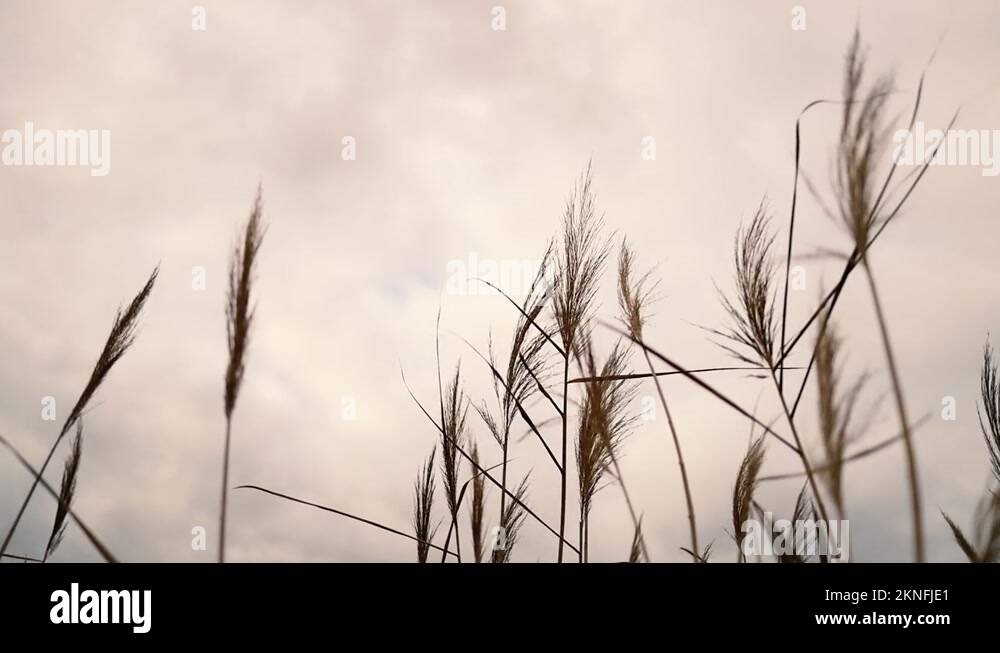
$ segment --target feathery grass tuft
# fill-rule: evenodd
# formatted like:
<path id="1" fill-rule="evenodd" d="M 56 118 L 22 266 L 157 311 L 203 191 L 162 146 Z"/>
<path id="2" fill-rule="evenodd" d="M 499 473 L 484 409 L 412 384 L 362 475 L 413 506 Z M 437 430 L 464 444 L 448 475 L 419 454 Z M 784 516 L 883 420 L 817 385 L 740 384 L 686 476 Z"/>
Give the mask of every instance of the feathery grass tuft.
<path id="1" fill-rule="evenodd" d="M 470 516 L 470 523 L 472 534 L 474 558 L 475 563 L 482 563 L 484 551 L 485 504 L 486 496 L 485 478 L 480 474 L 474 472 L 472 482 L 473 492 Z M 470 452 L 475 467 L 479 467 L 480 459 L 477 445 L 473 444 Z"/>
<path id="2" fill-rule="evenodd" d="M 468 404 L 461 386 L 461 367 L 459 363 L 456 367 L 454 376 L 445 390 L 442 409 L 441 457 L 442 461 L 440 470 L 446 499 L 451 519 L 451 524 L 444 548 L 449 549 L 450 535 L 454 531 L 459 562 L 461 562 L 460 539 L 458 528 L 459 496 L 459 479 L 460 466 L 459 449 L 463 446 L 466 436 L 466 423 Z"/>
<path id="3" fill-rule="evenodd" d="M 585 393 L 581 407 L 575 452 L 578 469 L 578 494 L 580 509 L 580 561 L 588 560 L 589 517 L 594 497 L 600 489 L 603 476 L 612 466 L 617 467 L 621 445 L 635 422 L 635 415 L 628 415 L 627 408 L 635 393 L 635 386 L 625 381 L 598 380 L 585 384 Z M 577 349 L 582 349 L 580 367 L 591 377 L 606 377 L 619 375 L 627 371 L 627 351 L 617 342 L 600 370 L 597 369 L 592 345 L 589 341 Z"/>
<path id="4" fill-rule="evenodd" d="M 566 511 L 568 422 L 568 384 L 570 360 L 577 346 L 589 336 L 593 307 L 599 281 L 609 250 L 609 242 L 601 240 L 602 218 L 597 215 L 592 183 L 592 168 L 589 164 L 567 201 L 563 217 L 561 246 L 554 261 L 553 312 L 557 332 L 561 340 L 563 359 L 562 414 L 560 514 L 558 562 L 563 562 Z"/>
<path id="5" fill-rule="evenodd" d="M 887 321 L 877 287 L 869 250 L 874 230 L 879 224 L 879 206 L 885 186 L 875 195 L 878 154 L 885 140 L 883 121 L 886 99 L 893 86 L 892 76 L 884 76 L 871 85 L 866 93 L 862 91 L 865 63 L 865 55 L 861 47 L 860 33 L 856 31 L 847 56 L 844 83 L 844 107 L 834 186 L 838 199 L 840 217 L 853 239 L 870 291 L 889 372 L 895 405 L 903 437 L 914 532 L 914 557 L 917 562 L 924 561 L 924 537 L 918 468 L 898 368 L 890 338 Z M 884 227 L 891 215 L 881 221 Z"/>
<path id="6" fill-rule="evenodd" d="M 417 543 L 417 552 L 418 562 L 423 563 L 427 562 L 430 546 L 438 527 L 431 525 L 435 489 L 434 466 L 436 451 L 435 447 L 424 465 L 420 469 L 414 487 L 413 527 Z"/>
<path id="7" fill-rule="evenodd" d="M 846 448 L 857 436 L 851 432 L 853 419 L 860 395 L 868 379 L 867 375 L 861 375 L 844 393 L 840 391 L 841 382 L 839 365 L 842 342 L 832 321 L 827 321 L 827 328 L 819 332 L 815 359 L 819 424 L 825 460 L 820 477 L 824 482 L 838 512 L 843 517 L 845 513 L 843 497 L 843 467 L 847 459 Z"/>
<path id="8" fill-rule="evenodd" d="M 519 538 L 520 530 L 526 518 L 526 511 L 524 507 L 528 491 L 530 474 L 524 477 L 513 492 L 514 501 L 507 504 L 506 509 L 502 515 L 496 541 L 493 542 L 492 563 L 505 563 L 510 562 L 513 549 Z"/>
<path id="9" fill-rule="evenodd" d="M 1000 371 L 989 342 L 987 340 L 983 355 L 983 363 L 980 376 L 982 409 L 977 406 L 977 411 L 981 430 L 988 452 L 993 473 L 996 481 L 1000 484 Z"/>
<path id="10" fill-rule="evenodd" d="M 732 520 L 733 534 L 738 550 L 738 561 L 744 562 L 743 544 L 746 534 L 743 530 L 744 523 L 749 519 L 753 505 L 754 495 L 757 489 L 759 472 L 762 466 L 765 452 L 764 440 L 763 436 L 752 441 L 741 463 L 733 490 L 732 511 Z"/>
<path id="11" fill-rule="evenodd" d="M 751 364 L 762 364 L 771 370 L 776 366 L 775 343 L 777 336 L 774 305 L 776 296 L 773 287 L 773 278 L 776 267 L 772 252 L 774 237 L 771 233 L 765 201 L 762 201 L 749 225 L 738 230 L 735 241 L 736 293 L 735 303 L 720 291 L 722 303 L 732 323 L 727 331 L 711 331 L 731 342 L 733 346 L 721 344 L 724 349 L 739 360 Z M 753 356 L 736 348 L 744 347 L 752 352 Z"/>
<path id="12" fill-rule="evenodd" d="M 865 248 L 870 239 L 877 217 L 875 193 L 876 183 L 875 168 L 886 137 L 883 119 L 886 102 L 893 88 L 893 78 L 889 75 L 883 76 L 871 85 L 865 93 L 861 90 L 867 54 L 862 50 L 860 34 L 857 30 L 847 53 L 843 86 L 843 107 L 838 158 L 834 181 L 840 217 L 859 250 Z"/>
<path id="13" fill-rule="evenodd" d="M 619 253 L 617 290 L 620 315 L 631 336 L 638 340 L 643 340 L 643 328 L 648 317 L 648 306 L 652 301 L 660 281 L 651 282 L 652 269 L 636 278 L 633 271 L 634 265 L 634 254 L 628 244 L 627 239 L 623 238 Z"/>
<path id="14" fill-rule="evenodd" d="M 58 506 L 49 540 L 48 540 L 43 558 L 44 563 L 57 549 L 63 538 L 67 524 L 67 519 L 75 494 L 78 473 L 81 460 L 83 432 L 82 419 L 79 419 L 70 454 L 66 461 L 60 487 Z"/>
<path id="15" fill-rule="evenodd" d="M 225 547 L 230 449 L 232 416 L 241 386 L 245 369 L 249 339 L 255 311 L 251 296 L 257 257 L 266 230 L 262 222 L 262 188 L 258 187 L 253 207 L 242 234 L 235 244 L 230 263 L 229 282 L 226 309 L 226 323 L 228 350 L 229 355 L 224 384 L 224 409 L 226 424 L 222 470 L 222 484 L 220 513 L 218 558 L 220 563 L 225 562 Z"/>
<path id="16" fill-rule="evenodd" d="M 240 239 L 235 244 L 230 263 L 229 282 L 226 309 L 227 338 L 229 357 L 225 375 L 224 408 L 227 419 L 232 415 L 242 383 L 246 361 L 246 356 L 254 314 L 251 296 L 257 257 L 266 229 L 262 222 L 262 189 L 258 188 L 253 207 Z"/>
<path id="17" fill-rule="evenodd" d="M 598 285 L 609 251 L 609 243 L 600 239 L 604 220 L 596 214 L 596 200 L 592 186 L 592 168 L 590 163 L 567 200 L 563 218 L 561 246 L 554 260 L 553 313 L 558 333 L 567 356 L 571 355 L 576 345 L 588 335 Z"/>
<path id="18" fill-rule="evenodd" d="M 794 440 L 793 449 L 800 459 L 815 501 L 824 520 L 829 518 L 792 413 L 785 399 L 781 383 L 776 372 L 778 361 L 775 356 L 775 345 L 777 334 L 774 306 L 776 298 L 773 288 L 773 278 L 776 269 L 771 250 L 775 238 L 770 231 L 764 200 L 758 208 L 750 225 L 737 231 L 734 256 L 736 271 L 737 298 L 735 304 L 720 292 L 723 305 L 730 318 L 731 325 L 728 331 L 711 330 L 730 341 L 734 346 L 719 343 L 729 353 L 747 363 L 760 363 L 768 368 Z M 756 359 L 736 348 L 740 346 L 748 349 Z"/>

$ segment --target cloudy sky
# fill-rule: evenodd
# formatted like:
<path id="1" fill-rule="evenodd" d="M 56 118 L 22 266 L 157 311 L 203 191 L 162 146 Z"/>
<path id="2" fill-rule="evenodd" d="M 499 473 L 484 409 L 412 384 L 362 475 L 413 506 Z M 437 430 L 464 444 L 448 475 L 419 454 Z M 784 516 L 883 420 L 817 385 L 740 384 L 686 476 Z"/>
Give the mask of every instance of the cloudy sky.
<path id="1" fill-rule="evenodd" d="M 959 106 L 961 130 L 1000 130 L 999 7 L 995 2 L 660 2 L 504 1 L 506 30 L 491 29 L 496 2 L 203 2 L 205 30 L 192 29 L 201 13 L 188 2 L 8 2 L 0 26 L 0 129 L 110 129 L 111 173 L 92 177 L 85 167 L 2 167 L 0 228 L 0 430 L 38 463 L 86 381 L 118 305 L 135 294 L 155 264 L 163 266 L 135 345 L 106 381 L 89 412 L 76 509 L 122 560 L 211 562 L 214 555 L 223 438 L 222 381 L 226 355 L 223 307 L 228 250 L 261 182 L 269 228 L 259 264 L 257 321 L 234 423 L 231 481 L 258 484 L 409 529 L 413 476 L 437 439 L 399 380 L 401 366 L 421 400 L 435 402 L 434 321 L 440 305 L 444 366 L 462 361 L 473 397 L 484 396 L 489 375 L 456 333 L 483 347 L 490 334 L 506 343 L 515 316 L 501 297 L 453 292 L 455 262 L 534 260 L 557 230 L 565 197 L 590 158 L 608 231 L 632 239 L 642 267 L 656 267 L 661 292 L 646 338 L 690 367 L 724 365 L 729 359 L 698 327 L 724 324 L 715 288 L 731 289 L 732 235 L 766 194 L 784 247 L 792 181 L 795 117 L 811 99 L 839 97 L 844 53 L 856 22 L 870 45 L 870 69 L 897 73 L 892 115 L 907 115 L 920 74 L 930 58 L 921 121 L 942 128 Z M 1000 335 L 998 244 L 1000 181 L 968 166 L 934 167 L 873 254 L 912 418 L 931 415 L 916 436 L 931 560 L 959 560 L 938 508 L 966 526 L 990 475 L 976 419 L 978 362 L 988 330 Z M 325 513 L 240 489 L 230 499 L 229 559 L 240 561 L 401 561 L 415 558 L 410 542 Z M 664 382 L 686 455 L 702 540 L 728 561 L 736 552 L 726 532 L 732 484 L 748 439 L 747 422 L 683 379 Z M 912 553 L 903 453 L 896 447 L 852 465 L 846 477 L 853 560 L 907 560 Z M 683 560 L 687 529 L 676 459 L 660 416 L 637 427 L 624 452 L 623 471 L 641 511 L 653 560 Z M 870 300 L 860 277 L 852 279 L 837 312 L 851 373 L 871 371 L 870 402 L 889 391 Z M 632 529 L 618 490 L 599 493 L 591 524 L 591 559 L 618 560 L 627 555 Z M 838 109 L 819 106 L 803 122 L 803 170 L 826 197 Z M 527 439 L 513 447 L 515 475 L 532 470 L 531 505 L 547 522 L 558 523 L 558 479 L 537 442 Z M 803 191 L 796 234 L 797 253 L 851 249 L 848 238 Z M 839 261 L 803 259 L 806 288 L 791 292 L 790 324 L 799 325 L 839 273 Z M 37 493 L 10 552 L 37 556 L 44 547 L 54 510 L 52 498 Z M 780 415 L 772 386 L 731 374 L 712 381 L 769 421 Z M 0 455 L 0 525 L 11 521 L 30 480 L 5 452 Z M 557 545 L 551 534 L 529 521 L 514 557 L 520 561 L 553 560 Z M 791 513 L 799 483 L 765 485 L 759 499 L 780 514 Z M 55 560 L 98 559 L 73 526 Z M 873 443 L 897 432 L 887 400 L 863 437 Z M 812 385 L 800 420 L 805 438 L 818 445 Z M 766 471 L 796 471 L 796 459 L 772 445 Z M 475 415 L 471 429 L 491 465 L 499 453 Z M 600 294 L 602 318 L 615 317 L 610 274 Z M 42 398 L 55 397 L 59 420 L 42 420 Z M 208 531 L 208 551 L 191 547 L 195 528 Z M 942 400 L 955 398 L 956 420 L 941 419 Z M 795 5 L 805 8 L 805 30 L 791 29 Z M 356 160 L 341 158 L 345 136 L 356 142 Z M 57 483 L 65 444 L 47 476 Z M 192 273 L 205 270 L 206 289 L 193 288 Z M 655 395 L 642 385 L 634 410 Z M 487 521 L 496 522 L 494 489 Z M 655 138 L 655 160 L 642 153 Z"/>

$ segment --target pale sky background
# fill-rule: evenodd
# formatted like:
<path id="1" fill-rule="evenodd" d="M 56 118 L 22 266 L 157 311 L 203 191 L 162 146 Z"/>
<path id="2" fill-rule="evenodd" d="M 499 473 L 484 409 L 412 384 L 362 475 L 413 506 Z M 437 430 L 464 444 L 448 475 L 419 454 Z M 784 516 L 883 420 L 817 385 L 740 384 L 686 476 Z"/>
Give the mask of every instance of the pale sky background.
<path id="1" fill-rule="evenodd" d="M 590 157 L 608 229 L 631 237 L 642 267 L 657 266 L 662 295 L 646 332 L 651 343 L 693 368 L 729 363 L 696 325 L 722 326 L 724 317 L 712 283 L 731 289 L 732 235 L 767 193 L 783 250 L 791 191 L 795 116 L 812 99 L 839 97 L 843 56 L 857 20 L 871 49 L 871 70 L 897 72 L 893 114 L 907 115 L 920 72 L 937 45 L 925 88 L 923 121 L 940 128 L 960 105 L 959 129 L 1000 130 L 999 5 L 995 2 L 505 2 L 507 30 L 492 31 L 490 2 L 205 2 L 207 31 L 193 31 L 191 2 L 5 2 L 0 29 L 0 128 L 111 129 L 112 173 L 102 179 L 81 168 L 0 168 L 0 261 L 0 430 L 39 463 L 84 384 L 119 304 L 133 296 L 157 262 L 163 266 L 134 347 L 113 371 L 89 413 L 76 509 L 121 559 L 132 561 L 213 561 L 223 439 L 224 281 L 231 242 L 262 180 L 268 230 L 259 265 L 257 321 L 234 425 L 231 480 L 266 486 L 409 530 L 413 479 L 437 437 L 399 381 L 401 364 L 420 399 L 435 402 L 434 319 L 440 303 L 443 327 L 485 347 L 489 329 L 505 344 L 515 316 L 502 298 L 445 293 L 449 260 L 534 260 L 557 229 L 564 199 Z M 973 167 L 932 168 L 904 214 L 872 251 L 913 420 L 932 414 L 916 436 L 930 560 L 960 560 L 938 508 L 966 527 L 990 475 L 976 419 L 979 359 L 988 330 L 1000 335 L 999 180 Z M 231 493 L 228 542 L 233 561 L 407 561 L 415 559 L 413 543 L 325 513 L 243 490 Z M 696 387 L 675 378 L 664 383 L 686 455 L 702 542 L 714 541 L 717 560 L 733 561 L 736 549 L 727 535 L 731 489 L 747 440 L 747 422 Z M 893 448 L 851 466 L 845 481 L 854 561 L 909 560 L 912 552 L 902 450 Z M 626 446 L 622 469 L 643 517 L 652 558 L 683 561 L 688 529 L 676 463 L 663 418 L 638 428 Z M 867 288 L 855 277 L 837 310 L 852 372 L 871 370 L 870 398 L 889 391 Z M 621 560 L 628 554 L 632 529 L 617 487 L 599 493 L 591 522 L 592 560 Z M 514 475 L 533 469 L 530 503 L 550 524 L 558 524 L 558 479 L 535 440 L 514 446 Z M 833 151 L 837 108 L 819 107 L 803 123 L 803 170 L 824 190 Z M 851 249 L 847 238 L 803 192 L 796 250 Z M 55 511 L 52 498 L 38 492 L 10 552 L 40 555 Z M 790 324 L 798 326 L 839 273 L 839 261 L 807 263 L 807 289 L 792 293 Z M 729 375 L 712 381 L 769 420 L 778 415 L 773 388 L 760 381 Z M 30 480 L 6 453 L 0 453 L 0 526 L 11 520 Z M 459 339 L 446 334 L 442 343 L 446 369 L 461 357 L 475 398 L 487 388 L 488 373 Z M 514 557 L 519 561 L 554 560 L 557 541 L 529 519 Z M 799 483 L 766 485 L 759 498 L 778 513 L 791 513 Z M 97 560 L 95 552 L 72 525 L 55 560 Z M 895 417 L 886 401 L 865 437 L 872 443 L 897 432 Z M 796 462 L 774 442 L 765 472 L 796 471 Z M 811 385 L 800 423 L 813 446 L 818 440 Z M 471 428 L 491 465 L 499 453 L 475 414 Z M 41 397 L 57 399 L 60 422 L 41 421 Z M 615 316 L 610 274 L 601 292 L 603 318 Z M 208 551 L 192 550 L 192 527 L 208 528 Z M 341 160 L 341 138 L 357 140 L 357 161 Z M 806 7 L 807 30 L 792 31 L 792 7 Z M 194 266 L 207 269 L 207 291 L 191 289 Z M 939 418 L 945 396 L 957 401 L 957 421 Z M 657 160 L 642 160 L 641 141 L 656 138 Z M 357 403 L 357 420 L 340 418 L 345 396 Z M 47 474 L 57 484 L 67 445 Z M 494 524 L 499 494 L 492 490 L 488 520 Z M 567 520 L 575 534 L 576 500 Z"/>

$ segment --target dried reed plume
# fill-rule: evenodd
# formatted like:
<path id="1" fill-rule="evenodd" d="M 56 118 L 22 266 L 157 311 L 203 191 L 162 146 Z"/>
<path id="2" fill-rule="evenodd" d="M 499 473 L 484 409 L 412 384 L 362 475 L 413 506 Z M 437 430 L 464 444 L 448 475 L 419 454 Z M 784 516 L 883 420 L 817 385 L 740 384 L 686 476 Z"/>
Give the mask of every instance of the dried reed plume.
<path id="1" fill-rule="evenodd" d="M 159 270 L 158 265 L 153 271 L 144 286 L 123 311 L 120 307 L 115 316 L 110 333 L 85 387 L 61 428 L 18 511 L 14 521 L 8 531 L 0 548 L 0 555 L 6 552 L 8 546 L 31 499 L 59 444 L 83 413 L 88 404 L 113 367 L 124 355 L 134 342 L 139 316 L 154 286 Z"/>
<path id="2" fill-rule="evenodd" d="M 770 230 L 766 204 L 762 200 L 749 226 L 738 230 L 735 243 L 735 256 L 737 298 L 735 304 L 720 292 L 723 305 L 730 318 L 731 324 L 728 331 L 711 330 L 734 345 L 721 344 L 723 348 L 738 359 L 750 363 L 758 363 L 768 368 L 772 380 L 794 438 L 794 450 L 800 459 L 815 501 L 824 520 L 827 520 L 827 513 L 792 413 L 787 404 L 776 371 L 778 361 L 775 357 L 776 326 L 774 316 L 775 292 L 772 287 L 775 265 L 771 250 L 774 240 Z M 754 357 L 736 347 L 748 348 Z"/>
<path id="3" fill-rule="evenodd" d="M 976 407 L 982 434 L 987 447 L 993 474 L 997 483 L 1000 483 L 1000 371 L 994 357 L 992 348 L 988 341 L 984 347 L 983 362 L 980 377 L 982 408 Z"/>
<path id="4" fill-rule="evenodd" d="M 472 535 L 474 558 L 475 563 L 482 563 L 484 551 L 485 503 L 486 495 L 485 478 L 480 474 L 473 472 L 472 485 L 473 489 L 472 504 L 470 515 L 470 524 Z M 474 463 L 474 467 L 478 467 L 480 462 L 477 444 L 472 444 L 471 455 Z"/>
<path id="5" fill-rule="evenodd" d="M 419 563 L 426 563 L 430 548 L 429 543 L 433 540 L 438 527 L 431 525 L 435 488 L 434 465 L 436 454 L 436 446 L 432 451 L 425 464 L 421 467 L 414 485 L 413 529 L 417 542 L 417 558 Z"/>
<path id="6" fill-rule="evenodd" d="M 739 360 L 753 365 L 761 364 L 772 370 L 775 366 L 775 351 L 776 329 L 774 312 L 775 292 L 772 286 L 775 268 L 772 252 L 774 237 L 770 232 L 766 204 L 762 201 L 748 227 L 741 227 L 737 232 L 734 249 L 736 296 L 735 303 L 720 291 L 720 297 L 731 324 L 727 331 L 711 330 L 716 334 L 730 341 L 733 345 L 721 344 L 724 349 Z M 751 354 L 739 350 L 740 345 L 750 350 Z"/>
<path id="7" fill-rule="evenodd" d="M 444 548 L 448 550 L 452 531 L 455 536 L 458 562 L 461 562 L 460 538 L 458 526 L 459 498 L 459 480 L 460 461 L 458 449 L 463 445 L 466 435 L 466 423 L 468 404 L 461 386 L 461 366 L 457 365 L 453 379 L 447 387 L 441 404 L 442 416 L 441 450 L 442 454 L 441 475 L 451 522 Z"/>
<path id="8" fill-rule="evenodd" d="M 901 383 L 884 311 L 876 284 L 869 251 L 873 230 L 890 218 L 879 219 L 879 206 L 884 190 L 876 192 L 875 166 L 886 135 L 883 121 L 886 99 L 893 86 L 892 76 L 885 76 L 873 83 L 866 93 L 861 90 L 866 58 L 861 46 L 860 34 L 856 31 L 848 52 L 845 69 L 842 125 L 834 183 L 840 217 L 854 241 L 854 245 L 868 283 L 890 376 L 893 395 L 903 438 L 909 484 L 914 535 L 914 555 L 917 562 L 925 561 L 924 539 L 918 469 Z"/>
<path id="9" fill-rule="evenodd" d="M 594 301 L 599 281 L 608 253 L 608 243 L 601 240 L 602 217 L 597 217 L 593 190 L 591 163 L 587 167 L 567 201 L 563 217 L 561 246 L 555 258 L 555 270 L 553 288 L 553 313 L 557 332 L 561 341 L 560 353 L 563 357 L 562 409 L 560 516 L 558 562 L 563 561 L 566 508 L 568 423 L 568 385 L 570 360 L 576 348 L 589 333 Z"/>
<path id="10" fill-rule="evenodd" d="M 589 517 L 594 497 L 601 488 L 601 482 L 606 472 L 613 466 L 617 472 L 620 449 L 636 419 L 626 411 L 635 393 L 635 385 L 623 380 L 613 380 L 606 378 L 622 375 L 627 371 L 627 351 L 617 342 L 599 372 L 596 364 L 592 344 L 589 340 L 581 346 L 580 366 L 584 373 L 594 379 L 585 384 L 585 392 L 581 407 L 575 452 L 578 471 L 578 483 L 580 514 L 579 526 L 580 542 L 579 562 L 587 562 L 589 549 Z"/>
<path id="11" fill-rule="evenodd" d="M 751 441 L 740 466 L 734 487 L 732 505 L 732 517 L 733 537 L 736 543 L 738 551 L 738 561 L 743 563 L 746 559 L 743 550 L 743 542 L 746 536 L 743 526 L 750 516 L 757 487 L 759 473 L 763 464 L 765 449 L 763 436 Z"/>
<path id="12" fill-rule="evenodd" d="M 627 241 L 623 238 L 619 256 L 618 275 L 618 299 L 621 319 L 632 339 L 639 342 L 643 342 L 643 329 L 647 316 L 647 307 L 659 282 L 650 283 L 650 271 L 635 279 L 633 275 L 634 256 L 628 245 Z M 655 384 L 660 402 L 664 412 L 677 456 L 688 515 L 692 551 L 696 557 L 698 548 L 697 530 L 694 506 L 691 491 L 678 434 L 658 376 L 648 351 L 643 347 L 643 354 Z"/>
<path id="13" fill-rule="evenodd" d="M 83 434 L 82 419 L 79 419 L 70 454 L 65 463 L 64 470 L 61 481 L 57 511 L 54 519 L 53 526 L 42 560 L 44 563 L 55 552 L 62 540 L 68 523 L 67 519 L 75 495 L 77 479 L 82 453 L 82 442 Z"/>
<path id="14" fill-rule="evenodd" d="M 523 507 L 526 501 L 530 475 L 525 475 L 512 494 L 517 499 L 508 503 L 505 510 L 502 514 L 496 540 L 492 544 L 492 563 L 505 563 L 510 562 L 511 554 L 519 538 L 520 530 L 526 517 L 526 512 Z"/>
<path id="15" fill-rule="evenodd" d="M 220 563 L 225 561 L 225 546 L 230 448 L 232 416 L 241 386 L 245 369 L 250 334 L 255 310 L 251 299 L 256 259 L 266 230 L 262 223 L 262 206 L 261 187 L 258 188 L 253 207 L 242 234 L 235 244 L 230 263 L 229 282 L 226 309 L 226 327 L 229 358 L 225 374 L 224 397 L 224 409 L 226 424 L 223 458 L 218 557 Z"/>
<path id="16" fill-rule="evenodd" d="M 819 331 L 815 358 L 818 410 L 821 440 L 825 458 L 820 475 L 841 518 L 845 515 L 843 496 L 843 467 L 847 460 L 846 448 L 856 437 L 851 433 L 852 423 L 860 395 L 867 380 L 867 375 L 861 375 L 845 392 L 841 393 L 840 353 L 842 342 L 833 323 L 828 320 L 826 329 Z"/>

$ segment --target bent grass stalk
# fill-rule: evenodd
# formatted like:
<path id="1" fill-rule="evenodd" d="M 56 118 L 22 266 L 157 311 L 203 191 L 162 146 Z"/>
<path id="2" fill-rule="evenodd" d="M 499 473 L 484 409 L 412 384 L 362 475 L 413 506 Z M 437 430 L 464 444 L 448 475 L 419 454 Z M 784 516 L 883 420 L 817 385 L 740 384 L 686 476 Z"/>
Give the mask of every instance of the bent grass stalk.
<path id="1" fill-rule="evenodd" d="M 634 255 L 623 238 L 619 257 L 618 280 L 618 298 L 622 321 L 633 338 L 640 341 L 643 339 L 643 328 L 647 318 L 646 305 L 655 291 L 657 283 L 649 286 L 650 271 L 637 279 L 633 279 L 632 270 Z M 690 485 L 678 434 L 659 379 L 648 351 L 644 347 L 643 355 L 655 384 L 658 397 L 665 414 L 677 457 L 688 516 L 692 555 L 696 561 L 699 550 L 695 512 Z"/>
<path id="2" fill-rule="evenodd" d="M 144 286 L 123 311 L 120 307 L 116 314 L 108 337 L 85 387 L 61 428 L 18 511 L 0 547 L 0 555 L 4 554 L 37 487 L 62 440 L 81 416 L 92 398 L 117 362 L 122 358 L 134 342 L 139 317 L 144 306 L 153 289 L 159 270 L 157 265 Z"/>

